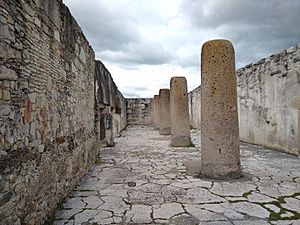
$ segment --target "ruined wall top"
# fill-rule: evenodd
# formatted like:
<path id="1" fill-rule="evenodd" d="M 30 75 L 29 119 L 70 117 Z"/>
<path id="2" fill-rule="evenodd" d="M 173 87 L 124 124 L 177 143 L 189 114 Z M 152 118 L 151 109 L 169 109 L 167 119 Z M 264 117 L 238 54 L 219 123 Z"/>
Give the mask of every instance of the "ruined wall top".
<path id="1" fill-rule="evenodd" d="M 257 67 L 263 66 L 272 68 L 272 66 L 277 65 L 282 61 L 286 61 L 285 67 L 287 68 L 288 67 L 288 63 L 292 64 L 297 62 L 300 61 L 300 58 L 295 58 L 291 60 L 293 61 L 287 62 L 290 60 L 290 56 L 294 55 L 298 52 L 300 52 L 300 43 L 297 44 L 287 49 L 281 51 L 277 53 L 271 55 L 265 58 L 263 58 L 258 61 L 254 63 L 251 63 L 237 70 L 237 76 L 240 76 L 245 74 L 244 72 L 247 70 Z M 272 76 L 280 73 L 283 71 L 274 70 L 270 70 L 270 75 Z"/>

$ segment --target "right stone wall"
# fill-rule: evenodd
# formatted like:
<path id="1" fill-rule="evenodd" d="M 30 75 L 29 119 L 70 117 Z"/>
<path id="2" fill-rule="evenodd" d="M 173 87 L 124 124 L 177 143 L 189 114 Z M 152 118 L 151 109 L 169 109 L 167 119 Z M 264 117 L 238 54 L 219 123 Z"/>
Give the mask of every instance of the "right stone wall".
<path id="1" fill-rule="evenodd" d="M 240 136 L 241 141 L 259 145 L 298 155 L 300 154 L 299 149 L 299 136 L 298 111 L 290 106 L 290 99 L 295 96 L 300 96 L 300 44 L 299 44 L 281 52 L 262 59 L 256 63 L 248 65 L 237 70 L 238 99 Z M 192 127 L 200 128 L 201 118 L 201 113 L 200 100 L 201 96 L 200 87 L 189 93 L 190 122 Z"/>

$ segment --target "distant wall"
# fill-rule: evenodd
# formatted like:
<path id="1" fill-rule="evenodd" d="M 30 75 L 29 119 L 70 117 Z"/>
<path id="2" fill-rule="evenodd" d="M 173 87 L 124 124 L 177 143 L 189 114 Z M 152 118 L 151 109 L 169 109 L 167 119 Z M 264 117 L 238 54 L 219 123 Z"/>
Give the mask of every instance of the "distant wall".
<path id="1" fill-rule="evenodd" d="M 149 125 L 150 123 L 150 98 L 128 98 L 126 99 L 127 105 L 127 124 L 130 125 Z"/>
<path id="2" fill-rule="evenodd" d="M 237 82 L 240 136 L 241 141 L 247 142 L 299 155 L 299 136 L 298 111 L 290 106 L 290 99 L 294 96 L 300 96 L 300 44 L 299 44 L 277 54 L 272 55 L 266 58 L 262 59 L 256 63 L 245 66 L 237 71 Z M 193 127 L 200 128 L 201 124 L 201 95 L 199 87 L 189 93 L 190 122 Z"/>
<path id="3" fill-rule="evenodd" d="M 56 204 L 68 194 L 92 165 L 97 157 L 100 136 L 98 126 L 101 116 L 99 103 L 103 103 L 117 125 L 113 125 L 115 136 L 126 124 L 126 104 L 122 94 L 118 91 L 110 76 L 105 82 L 104 87 L 106 96 L 103 100 L 95 101 L 99 96 L 96 87 L 96 77 L 101 76 L 95 73 L 95 64 L 94 53 L 79 27 L 67 8 L 63 4 L 61 0 L 0 0 L 0 170 L 0 224 L 43 224 L 47 216 L 56 208 Z"/>

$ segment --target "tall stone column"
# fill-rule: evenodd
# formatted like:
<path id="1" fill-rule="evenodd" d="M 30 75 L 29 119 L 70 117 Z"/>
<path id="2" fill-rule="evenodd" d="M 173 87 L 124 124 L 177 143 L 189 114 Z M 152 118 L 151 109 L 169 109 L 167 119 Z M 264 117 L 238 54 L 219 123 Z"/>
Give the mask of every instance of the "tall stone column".
<path id="1" fill-rule="evenodd" d="M 150 100 L 149 110 L 150 122 L 151 125 L 155 124 L 154 123 L 154 100 L 152 97 Z"/>
<path id="2" fill-rule="evenodd" d="M 235 70 L 235 57 L 234 48 L 231 42 L 227 40 L 214 40 L 206 42 L 202 47 L 201 60 L 201 73 L 202 77 L 201 88 L 201 176 L 208 178 L 219 179 L 225 179 L 238 178 L 241 174 L 238 121 L 237 100 L 237 86 Z"/>
<path id="3" fill-rule="evenodd" d="M 171 126 L 171 145 L 175 147 L 186 147 L 191 145 L 190 131 L 189 120 L 188 103 L 187 86 L 187 82 L 185 77 L 172 77 L 170 83 L 170 104 Z"/>
<path id="4" fill-rule="evenodd" d="M 159 123 L 160 109 L 160 100 L 159 95 L 155 95 L 154 98 L 154 115 L 153 115 L 154 117 L 154 121 L 155 129 L 159 129 L 159 125 L 160 127 Z"/>
<path id="5" fill-rule="evenodd" d="M 159 123 L 160 125 L 159 134 L 164 135 L 169 135 L 171 134 L 171 130 L 170 111 L 170 90 L 168 89 L 160 89 L 159 93 L 160 103 L 160 110 Z"/>

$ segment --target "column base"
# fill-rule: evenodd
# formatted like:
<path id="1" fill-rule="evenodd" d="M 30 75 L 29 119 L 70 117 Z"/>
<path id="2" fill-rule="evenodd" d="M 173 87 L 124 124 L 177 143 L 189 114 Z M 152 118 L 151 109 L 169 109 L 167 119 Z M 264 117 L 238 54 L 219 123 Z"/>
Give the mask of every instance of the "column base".
<path id="1" fill-rule="evenodd" d="M 192 145 L 191 138 L 187 136 L 182 136 L 180 137 L 172 137 L 171 140 L 171 146 L 174 147 L 191 147 Z"/>
<path id="2" fill-rule="evenodd" d="M 169 127 L 165 127 L 167 128 L 162 128 L 159 130 L 159 134 L 162 135 L 170 135 L 171 133 L 171 128 Z"/>
<path id="3" fill-rule="evenodd" d="M 208 163 L 203 163 L 202 161 L 201 166 L 200 177 L 204 178 L 221 180 L 225 180 L 236 179 L 240 177 L 241 177 L 241 170 L 240 163 L 236 164 L 227 165 L 223 165 Z"/>

